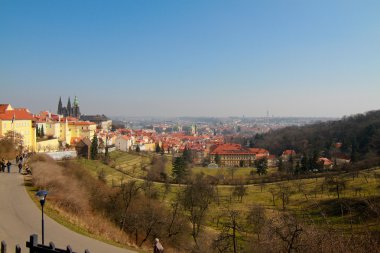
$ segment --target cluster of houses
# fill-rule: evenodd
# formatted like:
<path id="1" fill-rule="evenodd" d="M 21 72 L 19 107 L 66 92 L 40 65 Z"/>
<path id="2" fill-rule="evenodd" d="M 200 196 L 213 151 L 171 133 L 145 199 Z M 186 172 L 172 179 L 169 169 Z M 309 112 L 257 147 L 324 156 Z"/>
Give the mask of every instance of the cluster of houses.
<path id="1" fill-rule="evenodd" d="M 277 166 L 278 160 L 275 155 L 271 155 L 268 150 L 260 148 L 250 148 L 237 144 L 225 143 L 224 135 L 217 135 L 210 133 L 197 134 L 196 127 L 191 133 L 182 131 L 167 133 L 163 132 L 159 133 L 149 129 L 144 130 L 118 129 L 111 131 L 112 121 L 103 115 L 79 117 L 65 116 L 45 111 L 35 115 L 25 108 L 14 108 L 9 104 L 0 104 L 0 137 L 11 131 L 18 133 L 22 136 L 23 149 L 32 152 L 52 152 L 66 150 L 76 150 L 88 156 L 88 149 L 95 134 L 98 139 L 99 151 L 104 153 L 107 146 L 109 151 L 115 150 L 128 151 L 156 152 L 158 146 L 161 153 L 180 154 L 186 149 L 191 151 L 194 163 L 201 164 L 206 160 L 214 164 L 218 156 L 218 166 L 234 166 L 245 167 L 252 166 L 255 160 L 267 158 L 268 166 Z M 349 162 L 349 158 L 342 156 L 334 157 L 334 161 L 324 157 L 318 158 L 325 168 L 331 168 L 334 162 L 340 164 Z M 285 150 L 281 157 L 285 162 L 291 157 L 297 157 L 295 150 Z"/>

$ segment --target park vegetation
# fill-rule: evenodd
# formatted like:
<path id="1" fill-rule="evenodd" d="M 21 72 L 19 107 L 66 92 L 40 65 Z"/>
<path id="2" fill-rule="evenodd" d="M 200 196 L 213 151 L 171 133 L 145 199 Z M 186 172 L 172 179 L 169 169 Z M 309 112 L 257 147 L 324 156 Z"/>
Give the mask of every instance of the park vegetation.
<path id="1" fill-rule="evenodd" d="M 0 139 L 0 152 L 1 156 L 0 159 L 4 159 L 7 160 L 12 159 L 21 152 L 22 148 L 22 135 L 16 132 L 12 131 L 8 131 L 5 135 L 5 136 Z"/>
<path id="2" fill-rule="evenodd" d="M 252 141 L 278 155 L 285 149 L 295 149 L 300 155 L 279 161 L 276 168 L 270 167 L 265 159 L 256 161 L 251 168 L 196 168 L 192 162 L 192 151 L 185 149 L 182 155 L 170 156 L 164 154 L 158 145 L 154 154 L 149 154 L 136 150 L 127 153 L 113 152 L 104 160 L 95 150 L 90 160 L 82 159 L 57 163 L 45 157 L 35 156 L 32 163 L 33 175 L 32 182 L 36 188 L 45 188 L 49 190 L 49 203 L 69 217 L 73 223 L 78 223 L 92 233 L 100 235 L 116 242 L 150 250 L 154 238 L 158 237 L 168 252 L 336 252 L 380 252 L 380 170 L 379 166 L 380 146 L 380 112 L 370 112 L 364 115 L 357 115 L 338 121 L 302 127 L 292 127 L 265 135 L 255 136 Z M 340 151 L 352 158 L 350 164 L 334 165 L 333 169 L 327 170 L 317 162 L 320 156 L 330 157 L 334 151 L 334 143 L 343 143 Z"/>
<path id="3" fill-rule="evenodd" d="M 340 151 L 348 156 L 353 163 L 361 162 L 361 166 L 365 166 L 369 168 L 377 165 L 379 160 L 380 152 L 380 110 L 378 110 L 343 118 L 340 120 L 321 123 L 298 127 L 288 127 L 262 135 L 258 134 L 249 140 L 252 145 L 264 148 L 268 150 L 273 154 L 280 155 L 284 150 L 289 149 L 294 150 L 298 153 L 306 154 L 308 157 L 312 157 L 316 154 L 331 158 L 337 150 L 335 147 L 336 143 L 341 143 Z"/>
<path id="4" fill-rule="evenodd" d="M 166 171 L 167 157 L 157 154 L 150 164 L 134 168 L 137 172 L 145 169 L 146 179 L 133 178 L 109 166 L 100 167 L 102 162 L 87 160 L 88 164 L 77 161 L 65 161 L 58 163 L 45 157 L 34 156 L 32 164 L 33 172 L 33 183 L 36 188 L 47 188 L 49 192 L 49 203 L 66 215 L 73 222 L 85 227 L 89 231 L 116 242 L 149 250 L 155 237 L 160 238 L 168 252 L 379 252 L 380 248 L 379 236 L 380 232 L 380 169 L 374 168 L 360 171 L 356 174 L 344 173 L 309 179 L 292 179 L 279 182 L 249 185 L 242 183 L 231 185 L 221 185 L 211 177 L 204 174 L 192 174 L 190 165 L 185 176 L 177 183 L 166 182 L 162 173 Z M 159 183 L 153 179 L 164 180 Z"/>

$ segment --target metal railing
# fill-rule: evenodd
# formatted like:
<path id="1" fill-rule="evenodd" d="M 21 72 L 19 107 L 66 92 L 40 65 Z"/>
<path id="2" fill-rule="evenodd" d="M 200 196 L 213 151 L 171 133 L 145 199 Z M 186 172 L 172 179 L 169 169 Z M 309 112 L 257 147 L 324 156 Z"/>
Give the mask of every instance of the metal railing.
<path id="1" fill-rule="evenodd" d="M 64 249 L 56 248 L 53 242 L 51 242 L 47 245 L 38 244 L 38 237 L 36 234 L 32 234 L 34 235 L 31 235 L 29 241 L 26 242 L 26 247 L 29 248 L 29 253 L 75 253 L 72 249 L 70 245 L 69 245 Z M 7 253 L 7 246 L 5 241 L 1 241 L 1 253 Z M 21 253 L 21 248 L 18 244 L 15 247 L 15 252 L 17 253 Z M 90 251 L 86 249 L 84 253 L 90 253 Z"/>

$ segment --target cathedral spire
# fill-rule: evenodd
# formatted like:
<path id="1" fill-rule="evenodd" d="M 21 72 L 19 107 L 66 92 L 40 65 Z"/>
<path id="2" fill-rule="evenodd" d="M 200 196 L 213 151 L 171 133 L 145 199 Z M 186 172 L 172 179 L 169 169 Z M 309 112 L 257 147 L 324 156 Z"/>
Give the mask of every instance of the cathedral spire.
<path id="1" fill-rule="evenodd" d="M 61 98 L 60 96 L 59 100 L 57 114 L 60 115 L 62 114 L 62 103 Z"/>
<path id="2" fill-rule="evenodd" d="M 80 117 L 80 111 L 78 98 L 75 95 L 72 111 L 72 113 L 73 111 L 72 116 L 78 118 Z"/>
<path id="3" fill-rule="evenodd" d="M 67 109 L 67 116 L 71 116 L 72 114 L 72 109 L 71 104 L 70 97 L 68 98 Z"/>

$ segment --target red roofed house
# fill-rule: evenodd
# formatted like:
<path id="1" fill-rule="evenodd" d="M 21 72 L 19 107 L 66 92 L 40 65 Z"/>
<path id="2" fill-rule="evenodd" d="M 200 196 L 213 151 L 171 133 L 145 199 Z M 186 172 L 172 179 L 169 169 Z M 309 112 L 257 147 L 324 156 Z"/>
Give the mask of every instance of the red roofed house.
<path id="1" fill-rule="evenodd" d="M 283 150 L 282 156 L 281 156 L 284 161 L 288 161 L 291 156 L 294 157 L 296 156 L 296 152 L 293 150 L 285 150 L 284 152 Z"/>
<path id="2" fill-rule="evenodd" d="M 129 150 L 134 144 L 134 138 L 133 136 L 121 135 L 122 136 L 118 136 L 115 140 L 115 146 L 117 150 L 125 151 L 129 151 Z"/>
<path id="3" fill-rule="evenodd" d="M 268 159 L 270 154 L 268 150 L 261 148 L 249 148 L 249 149 L 252 153 L 256 154 L 256 159 L 262 159 L 266 158 Z"/>
<path id="4" fill-rule="evenodd" d="M 331 169 L 333 166 L 333 162 L 327 158 L 322 157 L 318 159 L 318 163 L 322 165 L 324 169 Z"/>
<path id="5" fill-rule="evenodd" d="M 211 162 L 216 162 L 215 160 L 218 155 L 220 158 L 220 166 L 245 166 L 243 167 L 251 166 L 256 157 L 256 154 L 252 152 L 247 148 L 243 147 L 239 144 L 223 144 L 215 146 L 211 151 L 210 154 L 210 158 Z"/>
<path id="6" fill-rule="evenodd" d="M 33 116 L 28 109 L 24 108 L 14 108 L 9 104 L 0 104 L 0 137 L 5 136 L 7 132 L 14 131 L 22 136 L 21 140 L 23 148 L 29 151 L 35 151 L 36 147 L 36 137 L 35 128 L 33 124 Z"/>

